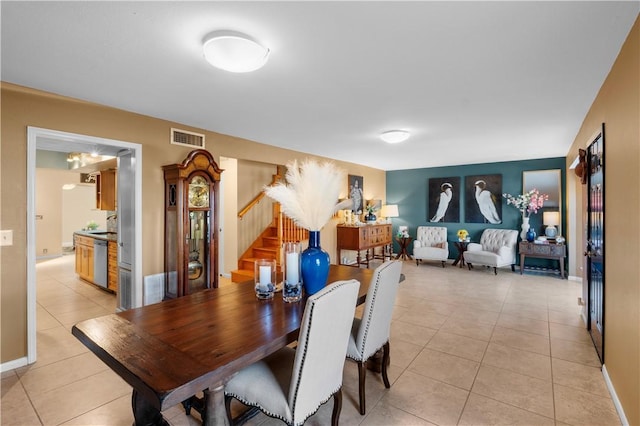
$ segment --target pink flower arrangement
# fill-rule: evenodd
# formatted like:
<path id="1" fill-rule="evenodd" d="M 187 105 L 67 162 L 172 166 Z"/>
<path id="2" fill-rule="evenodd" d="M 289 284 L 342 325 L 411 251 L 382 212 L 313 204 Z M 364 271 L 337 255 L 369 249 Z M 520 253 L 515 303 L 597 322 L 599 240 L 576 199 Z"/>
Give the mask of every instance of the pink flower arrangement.
<path id="1" fill-rule="evenodd" d="M 507 205 L 511 205 L 520 210 L 524 218 L 536 213 L 543 207 L 544 201 L 548 200 L 548 194 L 540 194 L 538 190 L 535 188 L 526 193 L 515 197 L 510 194 L 505 193 L 503 196 L 507 201 Z"/>

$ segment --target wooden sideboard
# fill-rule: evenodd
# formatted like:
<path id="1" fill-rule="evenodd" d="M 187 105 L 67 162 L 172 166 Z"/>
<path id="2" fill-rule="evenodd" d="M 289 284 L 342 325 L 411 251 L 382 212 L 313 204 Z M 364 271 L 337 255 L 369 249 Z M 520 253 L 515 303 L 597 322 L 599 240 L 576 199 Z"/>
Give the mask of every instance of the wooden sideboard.
<path id="1" fill-rule="evenodd" d="M 391 258 L 392 248 L 392 224 L 367 224 L 369 225 L 355 226 L 337 225 L 337 248 L 338 264 L 342 264 L 341 250 L 355 250 L 357 254 L 355 266 L 363 264 L 369 267 L 369 261 L 376 257 L 380 258 L 384 261 L 386 257 Z M 382 247 L 382 252 L 377 257 L 375 251 L 376 247 Z M 361 256 L 361 251 L 366 251 L 364 259 Z"/>

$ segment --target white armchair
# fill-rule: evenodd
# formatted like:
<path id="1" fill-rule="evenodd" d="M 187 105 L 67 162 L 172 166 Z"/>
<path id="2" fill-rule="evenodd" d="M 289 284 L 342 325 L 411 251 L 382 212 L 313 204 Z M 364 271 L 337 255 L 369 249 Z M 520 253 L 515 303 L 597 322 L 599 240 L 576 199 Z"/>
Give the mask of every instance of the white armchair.
<path id="1" fill-rule="evenodd" d="M 485 229 L 481 236 L 480 243 L 469 243 L 463 255 L 469 269 L 473 268 L 473 264 L 485 265 L 494 268 L 494 274 L 497 274 L 497 268 L 510 265 L 513 272 L 514 270 L 516 255 L 516 247 L 518 235 L 518 231 L 507 229 Z"/>
<path id="2" fill-rule="evenodd" d="M 445 262 L 448 258 L 449 252 L 447 238 L 447 227 L 423 226 L 419 226 L 417 229 L 417 235 L 413 247 L 413 255 L 416 261 L 416 265 L 419 265 L 421 260 L 433 260 L 442 262 L 442 267 L 445 267 Z"/>

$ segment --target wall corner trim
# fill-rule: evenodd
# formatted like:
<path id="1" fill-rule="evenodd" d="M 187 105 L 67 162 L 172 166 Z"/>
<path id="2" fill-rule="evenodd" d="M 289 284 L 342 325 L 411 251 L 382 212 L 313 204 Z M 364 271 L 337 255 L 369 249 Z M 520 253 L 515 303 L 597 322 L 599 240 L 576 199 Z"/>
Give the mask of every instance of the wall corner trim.
<path id="1" fill-rule="evenodd" d="M 621 424 L 624 426 L 629 426 L 629 423 L 625 415 L 624 410 L 619 399 L 618 398 L 613 385 L 608 374 L 607 370 L 605 365 L 603 363 L 602 369 L 602 373 L 613 402 L 617 412 L 620 418 Z"/>

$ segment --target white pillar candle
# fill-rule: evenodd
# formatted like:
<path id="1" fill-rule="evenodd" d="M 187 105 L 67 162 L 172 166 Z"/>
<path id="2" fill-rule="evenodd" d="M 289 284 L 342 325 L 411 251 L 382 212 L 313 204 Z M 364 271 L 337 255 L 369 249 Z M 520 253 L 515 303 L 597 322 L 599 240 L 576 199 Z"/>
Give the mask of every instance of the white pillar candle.
<path id="1" fill-rule="evenodd" d="M 297 252 L 287 252 L 286 255 L 286 281 L 289 283 L 294 284 L 299 282 L 299 271 L 298 264 L 299 256 Z"/>
<path id="2" fill-rule="evenodd" d="M 271 283 L 271 267 L 269 266 L 259 266 L 259 282 L 261 286 L 265 286 Z"/>

